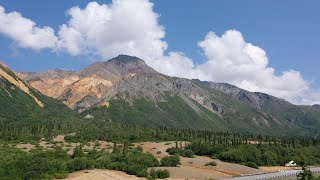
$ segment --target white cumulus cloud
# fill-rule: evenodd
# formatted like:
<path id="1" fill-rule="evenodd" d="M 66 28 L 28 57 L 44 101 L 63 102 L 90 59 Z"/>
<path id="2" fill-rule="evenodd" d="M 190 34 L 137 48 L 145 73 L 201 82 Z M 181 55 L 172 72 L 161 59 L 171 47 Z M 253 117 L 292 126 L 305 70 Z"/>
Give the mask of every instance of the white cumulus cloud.
<path id="1" fill-rule="evenodd" d="M 5 13 L 4 8 L 0 6 L 0 32 L 12 38 L 21 47 L 36 49 L 50 48 L 57 52 L 64 52 L 74 56 L 80 55 L 95 56 L 99 56 L 108 59 L 121 54 L 133 55 L 142 58 L 152 67 L 158 71 L 167 75 L 188 78 L 197 78 L 201 80 L 229 83 L 251 91 L 264 92 L 290 101 L 294 103 L 310 104 L 314 102 L 319 102 L 319 91 L 312 89 L 310 83 L 304 79 L 298 71 L 290 70 L 282 72 L 278 75 L 274 69 L 268 65 L 269 61 L 265 51 L 261 48 L 245 41 L 240 31 L 234 30 L 228 30 L 220 37 L 213 32 L 209 32 L 198 44 L 205 56 L 206 60 L 204 63 L 195 65 L 193 60 L 184 55 L 183 52 L 166 52 L 168 45 L 164 40 L 165 34 L 165 29 L 158 21 L 159 16 L 153 9 L 153 3 L 148 0 L 114 0 L 109 4 L 100 4 L 96 2 L 90 2 L 83 8 L 76 6 L 71 8 L 67 11 L 68 21 L 59 27 L 56 34 L 52 28 L 48 27 L 37 27 L 35 22 L 29 19 L 25 18 L 18 12 Z"/>
<path id="2" fill-rule="evenodd" d="M 1 33 L 13 39 L 18 46 L 25 48 L 31 48 L 37 50 L 48 48 L 54 48 L 58 38 L 55 36 L 54 31 L 51 27 L 37 27 L 35 22 L 29 19 L 25 18 L 18 12 L 14 12 L 6 13 L 4 8 L 0 5 L 0 33 Z"/>
<path id="3" fill-rule="evenodd" d="M 246 42 L 240 32 L 235 30 L 228 30 L 220 38 L 214 33 L 210 31 L 204 39 L 197 44 L 202 48 L 207 59 L 205 63 L 200 65 L 195 68 L 199 73 L 199 78 L 205 80 L 230 83 L 250 91 L 264 92 L 270 94 L 295 102 L 296 101 L 296 97 L 309 90 L 309 83 L 305 80 L 303 78 L 299 72 L 291 70 L 283 72 L 281 75 L 276 75 L 274 69 L 268 66 L 268 59 L 265 51 L 259 47 Z"/>
<path id="4" fill-rule="evenodd" d="M 161 40 L 165 35 L 164 28 L 157 23 L 158 15 L 153 10 L 153 4 L 146 0 L 115 0 L 110 4 L 99 4 L 96 2 L 91 2 L 83 9 L 76 7 L 71 8 L 68 12 L 70 19 L 67 23 L 62 25 L 59 31 L 59 37 L 58 50 L 66 51 L 72 55 L 89 54 L 99 55 L 109 58 L 121 54 L 135 55 L 145 59 L 148 59 L 162 56 L 163 52 L 167 47 L 167 43 Z"/>

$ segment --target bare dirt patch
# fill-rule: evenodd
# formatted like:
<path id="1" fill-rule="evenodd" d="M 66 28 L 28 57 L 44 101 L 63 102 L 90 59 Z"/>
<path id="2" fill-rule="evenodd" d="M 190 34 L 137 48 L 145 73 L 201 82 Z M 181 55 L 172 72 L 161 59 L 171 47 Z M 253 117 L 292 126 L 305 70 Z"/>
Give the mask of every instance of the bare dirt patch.
<path id="1" fill-rule="evenodd" d="M 262 173 L 263 171 L 259 169 L 252 168 L 245 166 L 233 163 L 223 162 L 219 160 L 214 160 L 217 162 L 217 166 L 213 167 L 208 167 L 218 171 L 223 172 L 229 174 L 233 176 L 238 176 L 246 174 L 251 174 Z"/>
<path id="2" fill-rule="evenodd" d="M 146 178 L 142 178 L 135 176 L 126 174 L 126 173 L 120 171 L 106 170 L 101 170 L 95 169 L 93 170 L 88 170 L 80 171 L 69 174 L 69 176 L 64 180 L 143 180 Z"/>
<path id="3" fill-rule="evenodd" d="M 16 145 L 16 147 L 24 151 L 28 152 L 32 149 L 35 148 L 35 145 L 29 144 L 30 143 L 26 144 L 20 144 Z"/>
<path id="4" fill-rule="evenodd" d="M 170 173 L 170 178 L 173 179 L 195 179 L 199 180 L 210 179 L 218 179 L 229 178 L 233 176 L 227 174 L 216 171 L 203 170 L 203 169 L 187 166 L 182 166 L 178 167 L 158 167 L 154 169 L 167 169 Z"/>
<path id="5" fill-rule="evenodd" d="M 176 146 L 176 142 L 174 141 L 169 141 L 165 142 L 150 142 L 134 143 L 135 147 L 140 146 L 141 146 L 144 152 L 148 152 L 155 156 L 158 159 L 169 155 L 166 151 L 167 149 L 171 147 L 175 147 Z M 190 142 L 179 142 L 178 141 L 178 146 L 180 146 L 180 143 L 184 146 Z"/>

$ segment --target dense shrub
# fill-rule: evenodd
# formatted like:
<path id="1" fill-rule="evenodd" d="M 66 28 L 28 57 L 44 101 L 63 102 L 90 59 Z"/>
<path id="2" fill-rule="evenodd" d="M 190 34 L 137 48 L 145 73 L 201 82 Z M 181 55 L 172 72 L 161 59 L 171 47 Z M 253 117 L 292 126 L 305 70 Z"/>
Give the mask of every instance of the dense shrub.
<path id="1" fill-rule="evenodd" d="M 85 156 L 84 155 L 84 153 L 82 149 L 82 146 L 76 146 L 76 149 L 75 147 L 74 151 L 72 155 L 72 158 L 81 157 Z"/>
<path id="2" fill-rule="evenodd" d="M 125 173 L 127 169 L 125 168 L 127 167 L 125 162 L 121 162 L 113 161 L 108 167 L 107 169 L 122 171 L 125 171 Z M 133 172 L 132 174 L 134 174 Z"/>
<path id="3" fill-rule="evenodd" d="M 109 154 L 105 154 L 105 155 L 100 157 L 96 159 L 96 167 L 102 169 L 109 169 L 110 167 L 111 162 L 111 158 Z"/>
<path id="4" fill-rule="evenodd" d="M 175 155 L 171 156 L 167 156 L 162 158 L 160 162 L 161 162 L 161 166 L 171 167 L 175 167 L 180 164 L 180 157 Z"/>
<path id="5" fill-rule="evenodd" d="M 220 160 L 230 162 L 238 163 L 245 162 L 245 160 L 246 160 L 244 155 L 242 151 L 238 150 L 234 149 L 236 150 L 232 150 L 221 153 L 218 157 Z"/>
<path id="6" fill-rule="evenodd" d="M 137 175 L 141 177 L 146 177 L 148 174 L 146 170 L 147 170 L 144 165 L 140 165 L 134 164 L 136 165 L 130 165 L 126 167 L 125 172 L 126 172 L 131 175 Z"/>
<path id="7" fill-rule="evenodd" d="M 190 149 L 184 149 L 173 147 L 169 148 L 165 151 L 167 152 L 171 155 L 177 155 L 185 157 L 192 158 L 194 157 L 194 152 Z"/>
<path id="8" fill-rule="evenodd" d="M 166 152 L 167 152 L 171 155 L 179 154 L 181 150 L 179 148 L 173 147 L 171 147 L 167 149 Z"/>
<path id="9" fill-rule="evenodd" d="M 78 157 L 68 162 L 67 167 L 69 171 L 70 172 L 71 172 L 87 169 L 93 169 L 94 167 L 94 161 L 92 159 L 85 157 Z"/>
<path id="10" fill-rule="evenodd" d="M 132 150 L 128 150 L 124 157 L 124 153 L 120 151 L 116 151 L 112 153 L 104 152 L 102 151 L 94 153 L 89 152 L 87 156 L 90 156 L 95 157 L 95 163 L 96 161 L 95 167 L 98 168 L 103 168 L 107 169 L 118 170 L 126 172 L 129 174 L 136 175 L 140 177 L 144 177 L 148 176 L 147 168 L 150 167 L 154 167 L 159 166 L 159 161 L 152 155 L 148 153 L 144 153 L 138 149 L 134 149 Z"/>
<path id="11" fill-rule="evenodd" d="M 57 179 L 62 179 L 67 177 L 68 175 L 68 173 L 66 172 L 57 172 L 59 173 L 55 173 L 54 172 L 53 177 Z"/>
<path id="12" fill-rule="evenodd" d="M 244 163 L 244 165 L 252 168 L 259 169 L 259 168 L 256 163 L 252 162 L 248 162 Z"/>
<path id="13" fill-rule="evenodd" d="M 142 169 L 141 169 L 137 171 L 136 175 L 139 177 L 147 177 L 148 176 L 148 172 L 146 168 Z"/>
<path id="14" fill-rule="evenodd" d="M 157 178 L 162 179 L 169 178 L 170 176 L 170 174 L 168 170 L 164 169 L 165 170 L 160 169 L 156 170 L 152 168 L 150 171 L 149 175 L 149 179 L 159 179 Z"/>
<path id="15" fill-rule="evenodd" d="M 218 164 L 214 161 L 213 161 L 206 163 L 205 166 L 216 166 Z"/>
<path id="16" fill-rule="evenodd" d="M 182 150 L 180 155 L 184 157 L 193 158 L 194 156 L 194 152 L 192 150 L 188 149 L 184 149 Z"/>
<path id="17" fill-rule="evenodd" d="M 169 178 L 170 176 L 170 175 L 169 171 L 165 169 L 166 170 L 158 170 L 158 178 L 161 179 Z"/>
<path id="18" fill-rule="evenodd" d="M 128 165 L 141 164 L 147 167 L 154 167 L 159 166 L 159 162 L 152 154 L 148 153 L 143 153 L 140 151 L 136 150 L 132 150 L 132 151 L 128 153 L 127 158 Z"/>
<path id="19" fill-rule="evenodd" d="M 67 171 L 67 167 L 66 162 L 71 159 L 69 155 L 66 152 L 59 149 L 44 151 L 38 150 L 34 150 L 29 153 L 26 153 L 20 150 L 13 148 L 8 147 L 4 148 L 0 148 L 0 179 L 47 179 L 60 178 L 66 175 Z"/>

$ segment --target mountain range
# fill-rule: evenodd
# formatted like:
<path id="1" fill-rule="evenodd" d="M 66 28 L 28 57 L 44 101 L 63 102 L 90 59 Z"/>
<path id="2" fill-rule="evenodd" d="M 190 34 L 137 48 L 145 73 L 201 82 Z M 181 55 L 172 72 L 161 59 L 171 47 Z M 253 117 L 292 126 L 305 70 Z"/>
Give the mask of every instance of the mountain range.
<path id="1" fill-rule="evenodd" d="M 24 103 L 25 107 L 31 104 L 39 109 L 43 109 L 53 102 L 66 111 L 76 112 L 82 117 L 89 115 L 97 120 L 145 126 L 165 126 L 170 128 L 199 129 L 214 131 L 229 131 L 243 133 L 256 133 L 274 135 L 283 135 L 298 136 L 317 135 L 320 127 L 320 110 L 319 105 L 309 106 L 294 105 L 286 101 L 264 93 L 246 91 L 230 84 L 201 81 L 196 79 L 187 79 L 167 76 L 156 71 L 139 58 L 125 55 L 120 55 L 105 62 L 97 62 L 80 71 L 71 71 L 56 69 L 38 73 L 13 72 L 4 65 L 0 65 L 0 87 L 1 103 L 10 104 L 14 103 L 10 96 L 18 91 L 24 98 L 15 104 Z M 13 78 L 6 76 L 5 71 Z M 12 108 L 19 108 L 8 105 Z M 18 82 L 13 82 L 12 78 Z M 50 102 L 47 106 L 48 98 Z M 66 110 L 67 105 L 70 109 Z"/>

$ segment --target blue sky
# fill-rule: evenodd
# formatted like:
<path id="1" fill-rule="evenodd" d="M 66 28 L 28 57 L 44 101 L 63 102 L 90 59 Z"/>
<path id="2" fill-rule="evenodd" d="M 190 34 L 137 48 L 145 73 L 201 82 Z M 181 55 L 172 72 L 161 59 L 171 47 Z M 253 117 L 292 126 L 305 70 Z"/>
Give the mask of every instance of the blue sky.
<path id="1" fill-rule="evenodd" d="M 274 76 L 279 76 L 285 71 L 294 70 L 300 72 L 303 79 L 309 83 L 308 88 L 316 89 L 320 87 L 320 72 L 318 69 L 320 62 L 318 57 L 320 37 L 320 23 L 319 19 L 320 15 L 320 2 L 315 0 L 313 1 L 291 1 L 287 0 L 279 1 L 256 1 L 252 0 L 240 1 L 223 0 L 219 1 L 204 0 L 200 1 L 175 1 L 153 0 L 153 12 L 159 14 L 158 25 L 164 27 L 165 36 L 161 39 L 168 45 L 168 48 L 164 48 L 164 56 L 171 52 L 182 52 L 184 56 L 192 60 L 194 65 L 203 64 L 210 58 L 198 44 L 198 42 L 203 41 L 208 33 L 212 31 L 219 37 L 229 30 L 236 30 L 240 32 L 246 43 L 250 43 L 262 49 L 267 53 L 268 61 L 268 66 L 275 69 Z M 59 52 L 55 52 L 50 48 L 45 48 L 38 50 L 22 47 L 16 44 L 13 38 L 4 33 L 0 34 L 0 59 L 16 71 L 42 71 L 55 68 L 70 69 L 81 69 L 97 60 L 106 60 L 113 57 L 106 56 L 82 54 L 72 55 L 66 51 Z M 83 0 L 53 1 L 31 0 L 26 1 L 10 0 L 1 0 L 0 5 L 5 9 L 5 13 L 9 13 L 13 11 L 19 12 L 22 16 L 35 22 L 37 27 L 50 26 L 57 34 L 61 25 L 67 23 L 70 19 L 67 10 L 75 6 L 84 9 L 90 1 Z M 110 5 L 112 1 L 97 1 L 99 5 L 106 4 Z M 242 87 L 239 83 L 233 83 Z M 230 80 L 231 83 L 236 81 Z M 170 75 L 176 74 L 166 73 Z"/>

